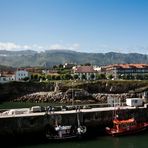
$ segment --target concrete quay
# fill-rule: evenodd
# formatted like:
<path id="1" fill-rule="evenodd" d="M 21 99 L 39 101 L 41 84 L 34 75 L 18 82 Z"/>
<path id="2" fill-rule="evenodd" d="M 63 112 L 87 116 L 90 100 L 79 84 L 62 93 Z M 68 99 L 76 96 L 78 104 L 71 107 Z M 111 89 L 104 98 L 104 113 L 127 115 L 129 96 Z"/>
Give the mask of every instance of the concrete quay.
<path id="1" fill-rule="evenodd" d="M 118 114 L 119 118 L 129 118 L 133 117 L 136 118 L 137 122 L 146 121 L 148 121 L 148 109 L 146 104 L 144 107 L 140 107 L 136 108 L 134 107 L 124 106 L 120 107 L 120 109 L 117 107 L 106 107 L 98 108 L 70 110 L 57 111 L 43 112 L 31 112 L 26 108 L 24 109 L 26 112 L 19 114 L 13 114 L 9 115 L 7 111 L 0 114 L 0 135 L 14 135 L 19 134 L 39 132 L 43 134 L 43 136 L 46 132 L 46 128 L 49 127 L 53 127 L 55 124 L 55 122 L 62 125 L 68 125 L 77 126 L 77 115 L 79 115 L 79 119 L 81 124 L 86 126 L 88 130 L 88 133 L 92 131 L 93 130 L 97 133 L 96 129 L 101 131 L 103 131 L 104 130 L 106 126 L 108 126 L 112 124 L 112 120 L 115 114 L 115 112 Z"/>

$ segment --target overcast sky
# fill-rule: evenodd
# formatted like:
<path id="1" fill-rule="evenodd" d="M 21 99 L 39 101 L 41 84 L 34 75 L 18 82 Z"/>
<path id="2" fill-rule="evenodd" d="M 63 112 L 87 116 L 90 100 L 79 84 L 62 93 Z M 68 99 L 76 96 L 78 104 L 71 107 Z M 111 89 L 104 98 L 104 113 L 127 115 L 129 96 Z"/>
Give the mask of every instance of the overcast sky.
<path id="1" fill-rule="evenodd" d="M 88 52 L 110 52 L 110 51 L 127 53 L 128 52 L 135 52 L 144 53 L 148 54 L 148 0 L 0 0 L 0 49 L 14 50 L 27 49 L 31 49 L 39 51 L 45 50 L 56 49 L 68 49 L 77 51 Z"/>

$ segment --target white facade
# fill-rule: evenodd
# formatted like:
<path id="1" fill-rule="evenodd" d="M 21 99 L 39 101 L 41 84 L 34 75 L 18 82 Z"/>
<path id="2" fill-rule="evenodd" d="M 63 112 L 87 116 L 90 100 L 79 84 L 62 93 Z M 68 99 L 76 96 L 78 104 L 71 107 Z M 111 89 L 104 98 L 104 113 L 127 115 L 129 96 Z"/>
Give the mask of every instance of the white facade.
<path id="1" fill-rule="evenodd" d="M 86 78 L 86 80 L 91 80 L 91 75 L 93 74 L 94 76 L 93 80 L 97 79 L 96 78 L 96 73 L 76 73 L 74 74 L 78 75 L 78 77 L 81 81 L 83 78 L 83 74 Z"/>
<path id="2" fill-rule="evenodd" d="M 16 70 L 15 76 L 15 80 L 18 81 L 23 79 L 27 77 L 31 78 L 30 77 L 30 75 L 28 71 L 24 70 L 18 70 L 17 72 Z"/>
<path id="3" fill-rule="evenodd" d="M 126 101 L 126 105 L 131 106 L 135 106 L 136 107 L 144 105 L 143 104 L 143 100 L 140 98 L 127 98 Z"/>
<path id="4" fill-rule="evenodd" d="M 9 76 L 0 76 L 0 83 L 7 83 L 15 80 L 16 79 L 12 76 L 7 77 Z"/>

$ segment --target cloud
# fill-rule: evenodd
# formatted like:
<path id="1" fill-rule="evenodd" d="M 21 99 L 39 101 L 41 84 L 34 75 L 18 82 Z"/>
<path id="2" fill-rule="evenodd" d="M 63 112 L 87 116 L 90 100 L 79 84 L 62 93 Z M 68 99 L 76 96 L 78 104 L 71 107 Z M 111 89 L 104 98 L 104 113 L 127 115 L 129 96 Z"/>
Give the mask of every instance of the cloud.
<path id="1" fill-rule="evenodd" d="M 37 44 L 29 45 L 21 45 L 11 42 L 0 42 L 0 50 L 8 50 L 13 51 L 26 50 L 30 50 L 28 49 L 39 51 L 43 51 L 48 49 L 49 50 L 54 49 L 58 50 L 62 49 L 77 50 L 79 49 L 80 45 L 78 43 L 70 44 L 61 44 L 63 43 L 58 44 L 58 43 L 46 46 L 42 46 Z"/>
<path id="2" fill-rule="evenodd" d="M 48 47 L 49 50 L 54 49 L 60 50 L 61 49 L 65 49 L 74 50 L 78 50 L 80 47 L 81 46 L 77 43 L 73 43 L 75 44 L 53 44 Z"/>
<path id="3" fill-rule="evenodd" d="M 72 50 L 78 50 L 80 48 L 80 44 L 76 43 L 75 43 L 70 46 L 72 47 L 68 47 Z"/>
<path id="4" fill-rule="evenodd" d="M 64 49 L 65 47 L 63 45 L 59 44 L 52 44 L 54 45 L 50 45 L 48 49 L 50 50 L 51 49 Z"/>
<path id="5" fill-rule="evenodd" d="M 6 50 L 4 49 L 9 50 L 16 50 L 22 47 L 19 46 L 21 45 L 16 45 L 15 43 L 7 42 L 6 43 L 0 42 L 0 50 Z"/>
<path id="6" fill-rule="evenodd" d="M 31 46 L 25 45 L 19 45 L 12 42 L 0 42 L 0 50 L 12 50 L 10 51 L 22 50 L 31 49 Z"/>

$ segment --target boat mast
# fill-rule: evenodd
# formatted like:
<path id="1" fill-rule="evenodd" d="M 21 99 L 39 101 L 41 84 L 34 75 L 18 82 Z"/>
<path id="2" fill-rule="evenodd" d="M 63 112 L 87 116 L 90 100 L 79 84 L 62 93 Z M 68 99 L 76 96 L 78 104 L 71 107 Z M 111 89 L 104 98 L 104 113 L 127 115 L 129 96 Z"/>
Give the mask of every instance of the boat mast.
<path id="1" fill-rule="evenodd" d="M 79 128 L 80 126 L 80 121 L 79 116 L 79 112 L 77 112 L 77 122 Z"/>

